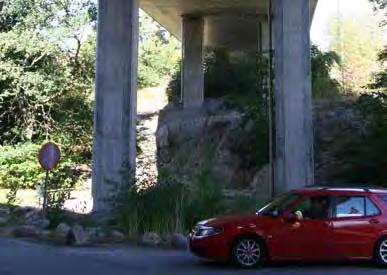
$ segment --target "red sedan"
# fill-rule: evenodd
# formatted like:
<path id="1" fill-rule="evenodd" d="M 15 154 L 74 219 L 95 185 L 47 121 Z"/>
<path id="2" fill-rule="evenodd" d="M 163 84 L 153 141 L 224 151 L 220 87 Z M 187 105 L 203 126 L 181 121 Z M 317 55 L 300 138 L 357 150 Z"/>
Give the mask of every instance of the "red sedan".
<path id="1" fill-rule="evenodd" d="M 241 267 L 248 268 L 256 266 L 267 260 L 273 261 L 294 260 L 374 260 L 379 264 L 387 266 L 387 189 L 318 187 L 292 191 L 279 197 L 258 211 L 255 215 L 239 216 L 228 216 L 211 219 L 200 222 L 195 226 L 190 235 L 190 250 L 197 256 L 218 261 L 232 261 Z"/>

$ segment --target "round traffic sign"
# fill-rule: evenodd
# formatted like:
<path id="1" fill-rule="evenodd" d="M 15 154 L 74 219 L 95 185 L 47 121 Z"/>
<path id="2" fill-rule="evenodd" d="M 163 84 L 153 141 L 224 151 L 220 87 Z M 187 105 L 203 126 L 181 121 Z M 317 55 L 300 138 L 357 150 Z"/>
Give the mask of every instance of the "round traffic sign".
<path id="1" fill-rule="evenodd" d="M 61 155 L 59 147 L 55 144 L 51 142 L 50 142 L 43 145 L 40 150 L 39 153 L 38 159 L 40 164 L 44 170 L 49 171 L 55 168 L 59 162 L 61 157 Z"/>

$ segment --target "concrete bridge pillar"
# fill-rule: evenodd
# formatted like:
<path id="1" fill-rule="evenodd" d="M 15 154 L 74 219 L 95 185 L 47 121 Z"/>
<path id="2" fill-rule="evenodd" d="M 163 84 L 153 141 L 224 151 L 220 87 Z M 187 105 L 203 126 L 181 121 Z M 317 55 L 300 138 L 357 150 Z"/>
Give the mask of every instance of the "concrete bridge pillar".
<path id="1" fill-rule="evenodd" d="M 199 17 L 194 17 L 184 16 L 183 19 L 182 39 L 183 47 L 182 70 L 182 101 L 185 108 L 195 107 L 199 107 L 202 105 L 204 98 L 204 82 L 203 59 L 204 24 L 203 18 Z"/>
<path id="2" fill-rule="evenodd" d="M 123 178 L 129 179 L 130 172 L 134 171 L 135 167 L 136 145 L 136 94 L 138 47 L 138 21 L 139 5 L 138 0 L 99 0 L 97 44 L 96 80 L 94 119 L 93 168 L 93 208 L 96 213 L 109 209 L 108 201 L 112 196 L 112 183 L 123 184 Z"/>
<path id="3" fill-rule="evenodd" d="M 313 138 L 310 62 L 310 19 L 309 0 L 274 0 L 274 36 L 275 58 L 275 108 L 276 140 L 275 180 L 274 193 L 278 194 L 291 189 L 312 185 L 314 181 Z"/>

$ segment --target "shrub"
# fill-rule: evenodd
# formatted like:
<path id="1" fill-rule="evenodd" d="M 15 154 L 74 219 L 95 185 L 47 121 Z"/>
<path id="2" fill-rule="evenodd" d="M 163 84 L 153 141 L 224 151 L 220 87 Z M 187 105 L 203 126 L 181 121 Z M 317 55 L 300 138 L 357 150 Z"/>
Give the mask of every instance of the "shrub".
<path id="1" fill-rule="evenodd" d="M 241 96 L 252 95 L 256 95 L 260 89 L 260 76 L 259 71 L 262 66 L 266 69 L 266 64 L 260 62 L 262 61 L 255 53 L 249 52 L 244 53 L 238 52 L 231 53 L 224 50 L 216 50 L 214 51 L 209 51 L 205 54 L 204 69 L 204 96 L 207 98 L 213 98 L 236 95 Z M 174 74 L 167 90 L 169 102 L 175 103 L 179 103 L 181 98 L 181 66 L 180 69 Z"/>
<path id="2" fill-rule="evenodd" d="M 45 177 L 45 173 L 38 163 L 37 157 L 40 146 L 32 143 L 26 143 L 15 146 L 0 146 L 0 188 L 13 189 L 17 186 L 18 189 L 32 189 L 43 182 Z M 74 166 L 72 157 L 68 155 L 63 151 L 62 158 L 60 163 L 56 169 L 50 173 L 50 181 L 52 188 L 58 187 L 63 188 L 67 188 L 72 187 L 81 180 L 82 176 L 73 169 Z"/>
<path id="3" fill-rule="evenodd" d="M 224 196 L 223 191 L 222 184 L 213 176 L 211 163 L 214 151 L 206 148 L 202 161 L 197 167 L 193 168 L 190 165 L 184 164 L 177 166 L 175 162 L 164 166 L 159 169 L 159 174 L 158 183 L 147 189 L 141 189 L 137 186 L 133 185 L 117 195 L 112 202 L 112 206 L 118 209 L 117 224 L 120 227 L 131 237 L 135 237 L 146 232 L 155 232 L 161 234 L 166 234 L 176 232 L 186 233 L 195 224 L 199 221 L 222 214 L 227 214 L 231 212 L 247 210 L 252 214 L 255 208 L 250 206 L 255 203 L 249 198 L 245 198 L 245 202 L 239 200 L 235 203 L 229 200 Z M 117 189 L 113 185 L 112 189 Z"/>
<path id="4" fill-rule="evenodd" d="M 339 84 L 336 80 L 332 79 L 330 74 L 332 69 L 335 64 L 340 65 L 340 57 L 336 53 L 332 51 L 328 52 L 323 52 L 316 46 L 311 46 L 311 58 L 312 86 L 312 93 L 314 98 L 320 98 L 335 97 L 339 95 Z"/>
<path id="5" fill-rule="evenodd" d="M 240 101 L 244 104 L 250 104 L 255 102 L 253 99 L 265 93 L 263 85 L 268 71 L 267 59 L 252 52 L 237 52 L 231 53 L 224 50 L 208 51 L 205 56 L 204 69 L 204 94 L 205 98 L 230 97 L 234 100 Z M 330 97 L 339 95 L 339 83 L 330 76 L 331 70 L 335 64 L 340 64 L 340 57 L 333 51 L 327 52 L 323 52 L 315 46 L 311 46 L 312 91 L 314 98 Z M 181 98 L 181 67 L 173 76 L 167 91 L 169 102 L 175 103 L 179 103 Z"/>
<path id="6" fill-rule="evenodd" d="M 378 93 L 366 94 L 361 95 L 355 105 L 361 118 L 367 122 L 367 129 L 363 135 L 354 139 L 350 139 L 346 144 L 344 144 L 338 154 L 346 165 L 344 170 L 339 176 L 347 182 L 365 184 L 387 186 L 387 162 L 386 158 L 387 152 L 387 93 L 379 92 Z"/>

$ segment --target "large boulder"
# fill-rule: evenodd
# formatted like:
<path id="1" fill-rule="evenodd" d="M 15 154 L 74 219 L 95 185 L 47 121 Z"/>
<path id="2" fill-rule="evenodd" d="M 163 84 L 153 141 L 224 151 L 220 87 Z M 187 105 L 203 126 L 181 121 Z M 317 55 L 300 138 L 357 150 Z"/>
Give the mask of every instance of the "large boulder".
<path id="1" fill-rule="evenodd" d="M 147 246 L 157 246 L 161 244 L 162 240 L 160 236 L 156 233 L 150 232 L 148 232 L 143 234 L 140 240 L 140 243 Z"/>
<path id="2" fill-rule="evenodd" d="M 45 216 L 43 212 L 39 210 L 31 210 L 25 214 L 24 219 L 26 225 L 31 225 L 37 227 L 42 230 L 48 228 L 50 224 L 50 222 L 49 220 L 45 218 Z"/>
<path id="3" fill-rule="evenodd" d="M 104 229 L 100 227 L 89 227 L 91 228 L 86 228 L 85 230 L 89 236 L 90 240 L 93 241 L 97 241 L 97 242 L 106 238 L 107 236 L 107 235 Z"/>
<path id="4" fill-rule="evenodd" d="M 264 203 L 269 200 L 270 200 L 271 187 L 270 176 L 270 165 L 268 164 L 264 166 L 255 174 L 250 186 L 254 191 L 255 189 L 257 201 L 260 203 Z"/>
<path id="5" fill-rule="evenodd" d="M 112 237 L 114 241 L 121 241 L 125 240 L 126 237 L 125 234 L 118 230 L 112 230 L 110 233 L 111 239 Z"/>
<path id="6" fill-rule="evenodd" d="M 6 226 L 8 223 L 8 218 L 0 216 L 0 227 Z"/>
<path id="7" fill-rule="evenodd" d="M 188 247 L 188 240 L 186 236 L 182 234 L 178 233 L 173 233 L 171 237 L 171 243 L 172 247 L 179 249 L 187 249 Z"/>
<path id="8" fill-rule="evenodd" d="M 7 225 L 10 218 L 10 212 L 8 208 L 0 208 L 0 227 L 5 226 Z"/>
<path id="9" fill-rule="evenodd" d="M 77 224 L 71 228 L 71 230 L 68 235 L 67 240 L 67 244 L 69 245 L 73 245 L 80 246 L 88 244 L 90 240 L 90 236 L 88 233 L 81 225 Z"/>
<path id="10" fill-rule="evenodd" d="M 32 211 L 33 211 L 37 210 L 33 207 L 26 206 L 28 207 L 21 206 L 17 206 L 13 209 L 12 213 L 17 216 L 22 217 L 23 217 L 28 213 Z"/>
<path id="11" fill-rule="evenodd" d="M 9 208 L 0 208 L 0 217 L 8 217 L 10 215 L 10 211 Z"/>
<path id="12" fill-rule="evenodd" d="M 64 223 L 60 223 L 57 227 L 55 231 L 55 235 L 62 238 L 67 238 L 67 237 L 71 230 L 71 228 L 68 224 Z"/>
<path id="13" fill-rule="evenodd" d="M 36 237 L 40 235 L 41 231 L 38 227 L 31 225 L 21 225 L 23 226 L 19 226 L 12 229 L 11 234 L 16 237 L 21 238 L 25 238 Z"/>

